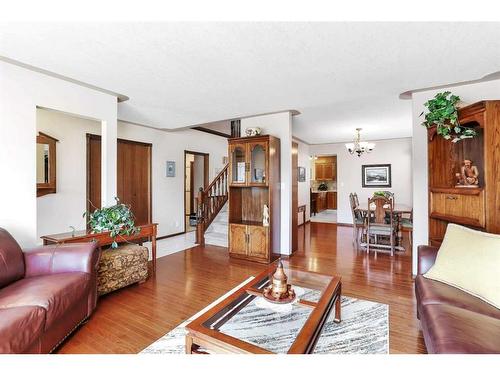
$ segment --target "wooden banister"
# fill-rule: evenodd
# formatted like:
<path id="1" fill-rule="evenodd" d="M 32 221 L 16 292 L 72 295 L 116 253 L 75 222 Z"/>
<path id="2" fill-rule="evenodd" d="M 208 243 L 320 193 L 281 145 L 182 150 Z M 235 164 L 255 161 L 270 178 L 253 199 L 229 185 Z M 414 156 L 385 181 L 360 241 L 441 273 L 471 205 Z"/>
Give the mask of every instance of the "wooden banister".
<path id="1" fill-rule="evenodd" d="M 200 188 L 197 199 L 198 208 L 197 215 L 196 242 L 200 245 L 204 245 L 205 241 L 204 236 L 205 232 L 226 202 L 228 198 L 228 166 L 227 164 L 208 186 L 206 189 Z"/>

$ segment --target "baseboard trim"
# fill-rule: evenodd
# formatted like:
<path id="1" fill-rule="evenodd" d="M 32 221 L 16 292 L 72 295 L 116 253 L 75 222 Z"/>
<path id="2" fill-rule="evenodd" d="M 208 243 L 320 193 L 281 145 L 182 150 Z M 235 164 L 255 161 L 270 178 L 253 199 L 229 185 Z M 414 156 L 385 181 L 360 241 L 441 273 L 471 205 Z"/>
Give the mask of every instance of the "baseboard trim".
<path id="1" fill-rule="evenodd" d="M 160 236 L 156 238 L 157 241 L 160 240 L 166 239 L 172 237 L 182 234 L 186 233 L 184 232 L 179 232 L 171 234 L 168 235 Z"/>

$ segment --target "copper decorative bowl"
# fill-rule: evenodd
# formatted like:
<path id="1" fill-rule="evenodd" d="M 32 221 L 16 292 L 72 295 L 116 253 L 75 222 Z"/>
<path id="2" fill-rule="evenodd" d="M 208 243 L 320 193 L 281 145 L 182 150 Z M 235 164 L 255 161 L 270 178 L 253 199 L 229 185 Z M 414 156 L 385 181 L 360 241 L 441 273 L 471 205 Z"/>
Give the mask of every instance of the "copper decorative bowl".
<path id="1" fill-rule="evenodd" d="M 293 289 L 292 290 L 291 285 L 287 285 L 287 291 L 279 295 L 274 294 L 271 286 L 264 288 L 263 295 L 264 299 L 272 303 L 279 304 L 284 304 L 293 302 L 295 298 L 295 293 Z"/>

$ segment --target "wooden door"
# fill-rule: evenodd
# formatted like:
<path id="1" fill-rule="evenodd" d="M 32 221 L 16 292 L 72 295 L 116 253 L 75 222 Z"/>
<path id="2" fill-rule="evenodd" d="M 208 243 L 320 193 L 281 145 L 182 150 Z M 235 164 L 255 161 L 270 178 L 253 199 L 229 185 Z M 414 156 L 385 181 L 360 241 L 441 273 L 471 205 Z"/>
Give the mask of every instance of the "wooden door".
<path id="1" fill-rule="evenodd" d="M 235 186 L 243 186 L 247 185 L 248 178 L 248 174 L 247 145 L 244 143 L 240 143 L 236 144 L 230 144 L 229 149 L 230 166 L 229 171 L 229 177 L 230 185 Z"/>
<path id="2" fill-rule="evenodd" d="M 118 197 L 122 203 L 130 205 L 135 218 L 135 225 L 141 225 L 151 223 L 151 144 L 142 143 L 125 140 L 118 140 L 117 149 L 118 153 L 117 162 L 117 191 Z"/>
<path id="3" fill-rule="evenodd" d="M 243 255 L 247 255 L 247 226 L 239 224 L 229 224 L 229 252 L 233 254 Z"/>
<path id="4" fill-rule="evenodd" d="M 267 227 L 248 225 L 248 256 L 262 258 L 268 258 L 268 244 Z"/>
<path id="5" fill-rule="evenodd" d="M 255 186 L 267 186 L 268 182 L 267 180 L 269 176 L 268 159 L 268 143 L 265 141 L 257 141 L 253 142 L 248 142 L 248 159 L 249 165 L 248 170 L 249 174 L 248 179 L 250 185 Z"/>
<path id="6" fill-rule="evenodd" d="M 152 145 L 133 141 L 119 139 L 117 142 L 117 196 L 122 203 L 130 205 L 135 218 L 135 224 L 140 225 L 151 223 L 151 208 L 152 204 L 151 191 L 151 167 Z M 101 208 L 101 140 L 100 136 L 88 135 L 87 142 L 87 197 L 90 202 L 88 204 L 88 210 L 92 211 L 96 208 Z"/>
<path id="7" fill-rule="evenodd" d="M 101 137 L 95 135 L 87 134 L 87 212 L 92 212 L 96 209 L 101 207 Z"/>

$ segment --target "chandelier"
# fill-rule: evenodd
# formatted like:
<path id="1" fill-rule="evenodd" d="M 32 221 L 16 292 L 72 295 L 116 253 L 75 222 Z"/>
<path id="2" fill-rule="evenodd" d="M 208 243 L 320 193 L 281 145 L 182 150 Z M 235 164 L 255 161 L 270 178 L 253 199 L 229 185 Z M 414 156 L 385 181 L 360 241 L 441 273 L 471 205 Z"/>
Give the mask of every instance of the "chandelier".
<path id="1" fill-rule="evenodd" d="M 354 143 L 346 143 L 345 145 L 347 149 L 351 155 L 357 154 L 359 158 L 362 154 L 371 152 L 375 147 L 374 143 L 365 142 L 361 142 L 360 139 L 360 132 L 363 128 L 356 128 L 356 134 L 355 138 Z"/>

